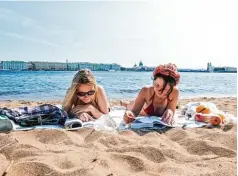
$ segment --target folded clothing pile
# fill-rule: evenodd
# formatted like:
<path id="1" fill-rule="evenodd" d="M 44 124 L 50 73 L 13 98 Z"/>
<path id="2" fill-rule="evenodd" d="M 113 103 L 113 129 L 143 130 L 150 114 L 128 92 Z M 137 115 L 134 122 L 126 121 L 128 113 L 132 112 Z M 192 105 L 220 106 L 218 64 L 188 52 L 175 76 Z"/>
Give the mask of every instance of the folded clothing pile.
<path id="1" fill-rule="evenodd" d="M 187 116 L 189 120 L 190 118 L 198 122 L 203 122 L 208 123 L 215 126 L 229 123 L 231 115 L 232 114 L 228 114 L 218 109 L 214 103 L 208 102 L 190 102 L 182 108 L 181 113 L 181 114 Z"/>
<path id="2" fill-rule="evenodd" d="M 25 107 L 16 109 L 0 108 L 0 115 L 2 115 L 6 116 L 11 120 L 20 125 L 28 127 L 38 125 L 64 125 L 65 122 L 68 117 L 68 113 L 61 109 L 56 106 L 48 104 L 42 104 L 44 105 L 37 106 L 31 109 L 32 108 Z"/>

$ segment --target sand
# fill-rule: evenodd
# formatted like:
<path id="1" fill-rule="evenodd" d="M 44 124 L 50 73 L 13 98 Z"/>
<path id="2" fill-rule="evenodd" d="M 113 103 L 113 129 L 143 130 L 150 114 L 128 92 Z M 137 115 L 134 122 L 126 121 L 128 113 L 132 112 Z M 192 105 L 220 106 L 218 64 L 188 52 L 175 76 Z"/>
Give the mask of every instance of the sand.
<path id="1" fill-rule="evenodd" d="M 236 157 L 237 153 L 237 138 L 236 125 L 225 128 L 219 128 L 207 129 L 203 128 L 189 129 L 172 129 L 161 134 L 156 132 L 144 133 L 136 133 L 132 131 L 123 131 L 118 134 L 106 132 L 97 131 L 87 128 L 76 131 L 52 130 L 38 130 L 22 132 L 0 133 L 0 176 L 12 161 L 13 163 L 8 171 L 7 176 L 23 176 L 46 175 L 57 176 L 65 175 L 100 176 L 130 176 L 134 175 L 143 176 L 154 176 L 158 175 L 167 176 L 185 176 L 202 175 L 207 176 L 211 175 L 222 176 L 234 176 L 237 172 L 237 161 Z M 236 98 L 209 98 L 183 99 L 179 102 L 180 107 L 191 101 L 207 101 L 216 103 L 219 109 L 237 115 L 237 105 Z M 0 103 L 0 107 L 6 106 L 11 108 L 18 107 L 23 105 L 34 106 L 45 102 L 7 101 Z M 111 104 L 118 105 L 118 101 L 112 101 Z M 47 103 L 58 104 L 61 102 L 48 102 Z"/>

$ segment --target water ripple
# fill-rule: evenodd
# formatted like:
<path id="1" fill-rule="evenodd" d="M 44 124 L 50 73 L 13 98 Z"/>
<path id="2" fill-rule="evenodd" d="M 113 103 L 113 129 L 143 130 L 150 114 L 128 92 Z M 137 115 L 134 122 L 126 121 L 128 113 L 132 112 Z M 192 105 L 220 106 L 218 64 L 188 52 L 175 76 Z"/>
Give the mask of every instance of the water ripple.
<path id="1" fill-rule="evenodd" d="M 57 71 L 39 71 L 37 72 L 31 71 L 29 72 L 0 72 L 0 100 L 18 99 L 31 100 L 52 100 L 57 99 L 61 100 L 64 98 L 66 91 L 70 85 L 75 72 L 65 71 L 67 72 Z M 237 74 L 233 73 L 181 73 L 181 81 L 179 85 L 180 92 L 180 96 L 184 97 L 199 96 L 237 96 Z M 97 82 L 105 88 L 107 95 L 109 99 L 117 99 L 132 98 L 136 97 L 138 93 L 143 86 L 152 84 L 151 76 L 152 72 L 94 72 L 97 79 Z"/>

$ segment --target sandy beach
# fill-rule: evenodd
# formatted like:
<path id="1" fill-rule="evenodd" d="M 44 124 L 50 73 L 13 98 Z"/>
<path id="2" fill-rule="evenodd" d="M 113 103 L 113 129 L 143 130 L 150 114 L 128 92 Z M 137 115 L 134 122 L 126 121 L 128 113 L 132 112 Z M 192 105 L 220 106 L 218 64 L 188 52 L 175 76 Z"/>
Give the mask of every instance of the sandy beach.
<path id="1" fill-rule="evenodd" d="M 213 176 L 233 176 L 237 174 L 237 125 L 230 125 L 219 128 L 208 129 L 204 128 L 184 129 L 172 129 L 161 134 L 156 132 L 144 133 L 136 133 L 132 131 L 124 131 L 117 134 L 108 132 L 96 131 L 93 129 L 87 128 L 72 132 L 61 130 L 39 130 L 20 132 L 0 133 L 0 176 L 10 164 L 7 176 L 27 176 L 46 175 L 55 176 L 61 175 L 67 176 L 71 175 L 94 176 L 130 176 L 134 175 L 143 176 L 155 176 L 159 175 L 168 176 L 196 176 L 194 175 Z M 181 99 L 179 102 L 179 108 L 189 102 L 195 101 L 214 102 L 220 110 L 230 113 L 237 117 L 237 97 L 217 98 L 213 98 L 199 97 L 201 98 Z M 1 101 L 0 107 L 4 107 L 13 108 L 23 106 L 35 106 L 43 103 L 60 104 L 60 101 L 35 102 L 25 101 Z M 110 101 L 111 105 L 119 105 L 119 101 Z"/>

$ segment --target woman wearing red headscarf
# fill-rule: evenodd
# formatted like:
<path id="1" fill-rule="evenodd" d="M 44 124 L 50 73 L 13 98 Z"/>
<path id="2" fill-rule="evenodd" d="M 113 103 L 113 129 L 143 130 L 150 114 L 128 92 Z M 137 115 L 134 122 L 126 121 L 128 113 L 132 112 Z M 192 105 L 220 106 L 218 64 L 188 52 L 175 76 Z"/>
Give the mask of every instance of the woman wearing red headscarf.
<path id="1" fill-rule="evenodd" d="M 129 123 L 133 121 L 137 115 L 141 115 L 156 116 L 161 117 L 164 122 L 171 125 L 174 124 L 174 115 L 179 95 L 179 91 L 177 87 L 176 87 L 179 82 L 180 74 L 178 73 L 176 65 L 172 64 L 167 64 L 163 65 L 156 67 L 153 73 L 153 86 L 147 87 L 143 87 L 140 92 L 136 100 L 128 104 L 123 104 L 127 107 L 128 111 L 126 111 L 124 115 L 124 119 L 125 123 Z"/>

